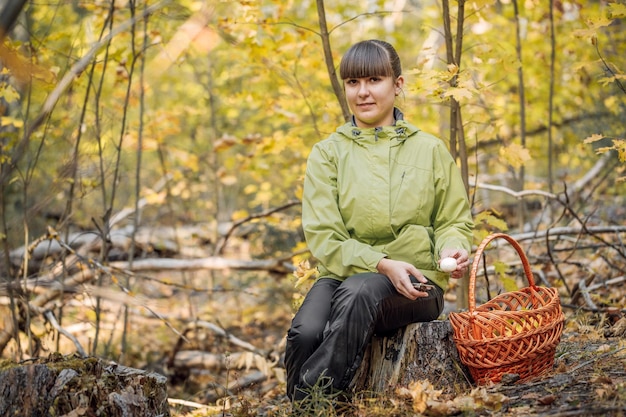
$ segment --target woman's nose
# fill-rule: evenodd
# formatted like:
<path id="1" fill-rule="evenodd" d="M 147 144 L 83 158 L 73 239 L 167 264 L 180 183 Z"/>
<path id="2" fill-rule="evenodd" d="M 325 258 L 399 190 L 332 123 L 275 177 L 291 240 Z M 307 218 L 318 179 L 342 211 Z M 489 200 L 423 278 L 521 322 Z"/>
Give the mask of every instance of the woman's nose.
<path id="1" fill-rule="evenodd" d="M 369 90 L 366 82 L 361 81 L 359 84 L 358 92 L 359 96 L 365 96 L 369 95 Z"/>

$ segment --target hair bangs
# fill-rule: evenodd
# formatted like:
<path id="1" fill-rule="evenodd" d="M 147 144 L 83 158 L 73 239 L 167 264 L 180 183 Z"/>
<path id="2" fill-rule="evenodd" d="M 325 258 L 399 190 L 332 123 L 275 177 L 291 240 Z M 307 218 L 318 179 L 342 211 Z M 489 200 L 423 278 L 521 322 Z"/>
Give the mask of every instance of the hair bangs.
<path id="1" fill-rule="evenodd" d="M 343 57 L 340 64 L 340 76 L 342 80 L 357 78 L 364 78 L 372 76 L 389 76 L 393 77 L 394 73 L 388 52 L 382 47 L 372 42 L 363 42 L 353 46 Z"/>

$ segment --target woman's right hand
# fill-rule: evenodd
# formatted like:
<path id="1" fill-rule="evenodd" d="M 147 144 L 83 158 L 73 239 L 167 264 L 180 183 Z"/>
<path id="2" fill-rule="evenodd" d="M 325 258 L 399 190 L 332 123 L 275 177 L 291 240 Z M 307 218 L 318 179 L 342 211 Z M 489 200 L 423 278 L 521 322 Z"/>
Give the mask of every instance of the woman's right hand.
<path id="1" fill-rule="evenodd" d="M 387 276 L 398 292 L 409 299 L 414 300 L 420 297 L 428 297 L 428 292 L 419 291 L 414 288 L 410 279 L 411 275 L 416 278 L 419 282 L 426 283 L 428 282 L 421 272 L 411 264 L 406 262 L 384 258 L 379 261 L 377 268 L 378 272 Z"/>

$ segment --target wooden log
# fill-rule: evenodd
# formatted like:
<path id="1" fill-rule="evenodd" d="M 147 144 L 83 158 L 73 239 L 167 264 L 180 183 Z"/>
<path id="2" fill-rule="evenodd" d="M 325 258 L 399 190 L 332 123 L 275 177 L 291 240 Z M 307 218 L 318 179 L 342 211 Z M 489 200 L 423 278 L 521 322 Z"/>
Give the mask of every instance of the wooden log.
<path id="1" fill-rule="evenodd" d="M 411 324 L 386 337 L 374 336 L 364 356 L 363 361 L 352 382 L 352 387 L 355 392 L 384 392 L 399 386 L 407 387 L 413 382 L 421 380 L 428 380 L 434 388 L 448 392 L 455 392 L 470 387 L 470 378 L 468 370 L 461 362 L 454 342 L 452 329 L 450 321 L 437 321 Z"/>
<path id="2" fill-rule="evenodd" d="M 24 416 L 37 417 L 60 416 L 97 416 L 121 417 L 170 416 L 166 387 L 167 378 L 161 375 L 105 362 L 97 358 L 81 358 L 77 356 L 64 357 L 58 354 L 53 354 L 48 358 L 22 364 L 18 364 L 7 361 L 0 361 L 0 416 Z"/>

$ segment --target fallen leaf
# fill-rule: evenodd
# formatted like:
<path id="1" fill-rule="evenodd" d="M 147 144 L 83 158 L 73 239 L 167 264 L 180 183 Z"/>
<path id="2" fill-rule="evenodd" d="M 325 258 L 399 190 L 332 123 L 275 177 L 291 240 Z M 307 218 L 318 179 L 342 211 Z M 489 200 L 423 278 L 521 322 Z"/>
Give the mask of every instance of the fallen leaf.
<path id="1" fill-rule="evenodd" d="M 546 395 L 538 399 L 538 403 L 542 405 L 549 405 L 553 403 L 555 401 L 557 397 L 555 395 L 551 394 L 547 395 Z"/>
<path id="2" fill-rule="evenodd" d="M 591 379 L 591 382 L 594 383 L 607 384 L 611 384 L 613 383 L 612 379 L 607 376 L 603 375 L 599 375 L 601 376 L 596 376 Z"/>

